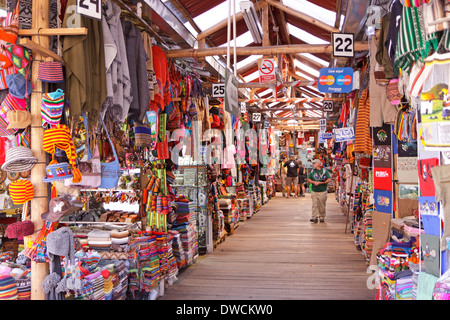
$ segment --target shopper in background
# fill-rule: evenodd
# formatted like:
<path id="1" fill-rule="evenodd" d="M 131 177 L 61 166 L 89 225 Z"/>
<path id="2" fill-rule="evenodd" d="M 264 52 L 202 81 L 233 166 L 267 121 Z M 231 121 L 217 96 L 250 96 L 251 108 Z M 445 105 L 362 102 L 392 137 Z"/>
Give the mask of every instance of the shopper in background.
<path id="1" fill-rule="evenodd" d="M 294 155 L 290 155 L 290 159 L 282 166 L 287 168 L 287 175 L 286 179 L 287 189 L 287 198 L 290 198 L 291 186 L 292 184 L 293 186 L 294 197 L 297 197 L 297 190 L 298 174 L 299 166 L 296 160 Z"/>
<path id="2" fill-rule="evenodd" d="M 298 163 L 299 167 L 298 180 L 298 196 L 306 197 L 305 196 L 305 186 L 306 170 L 303 166 L 302 161 L 299 160 Z"/>
<path id="3" fill-rule="evenodd" d="M 313 160 L 313 169 L 308 176 L 308 181 L 311 185 L 312 214 L 311 222 L 315 223 L 319 222 L 324 222 L 326 214 L 327 188 L 328 184 L 331 180 L 331 176 L 329 172 L 324 168 L 322 168 L 322 162 L 318 159 Z"/>
<path id="4" fill-rule="evenodd" d="M 283 156 L 279 166 L 278 174 L 281 180 L 281 185 L 282 193 L 283 197 L 286 197 L 286 186 L 287 168 L 283 166 L 285 164 L 287 160 L 286 156 Z"/>

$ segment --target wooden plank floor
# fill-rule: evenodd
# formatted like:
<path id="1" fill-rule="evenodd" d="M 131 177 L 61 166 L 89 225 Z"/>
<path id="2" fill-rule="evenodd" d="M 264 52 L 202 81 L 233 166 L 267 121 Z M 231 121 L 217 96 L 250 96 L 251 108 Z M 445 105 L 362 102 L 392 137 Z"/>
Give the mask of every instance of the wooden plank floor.
<path id="1" fill-rule="evenodd" d="M 302 300 L 374 300 L 376 291 L 366 288 L 366 281 L 369 276 L 366 272 L 367 266 L 361 253 L 355 247 L 353 234 L 349 231 L 345 233 L 345 217 L 341 212 L 333 194 L 329 194 L 327 205 L 327 217 L 325 223 L 313 224 L 309 222 L 311 214 L 311 197 L 284 199 L 281 194 L 266 203 L 257 214 L 241 223 L 233 235 L 229 236 L 210 254 L 200 256 L 197 262 L 181 272 L 176 282 L 165 290 L 165 295 L 157 299 L 166 300 L 225 300 L 236 299 L 249 300 L 256 299 L 287 300 L 291 299 Z"/>

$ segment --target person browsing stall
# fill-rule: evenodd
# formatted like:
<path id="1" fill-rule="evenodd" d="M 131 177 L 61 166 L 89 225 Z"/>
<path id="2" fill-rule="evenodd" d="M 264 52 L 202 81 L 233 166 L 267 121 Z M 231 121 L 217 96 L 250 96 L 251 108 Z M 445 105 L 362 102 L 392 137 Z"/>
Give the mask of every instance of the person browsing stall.
<path id="1" fill-rule="evenodd" d="M 286 185 L 287 183 L 287 198 L 291 197 L 290 196 L 291 186 L 292 184 L 293 186 L 294 197 L 297 197 L 297 188 L 298 176 L 299 166 L 296 160 L 294 155 L 290 155 L 290 158 L 283 166 L 287 168 Z"/>
<path id="2" fill-rule="evenodd" d="M 315 223 L 319 222 L 324 222 L 326 214 L 327 188 L 328 184 L 331 180 L 331 176 L 329 172 L 324 168 L 322 168 L 322 162 L 318 159 L 313 160 L 313 169 L 308 176 L 307 182 L 311 185 L 312 214 L 311 222 Z"/>

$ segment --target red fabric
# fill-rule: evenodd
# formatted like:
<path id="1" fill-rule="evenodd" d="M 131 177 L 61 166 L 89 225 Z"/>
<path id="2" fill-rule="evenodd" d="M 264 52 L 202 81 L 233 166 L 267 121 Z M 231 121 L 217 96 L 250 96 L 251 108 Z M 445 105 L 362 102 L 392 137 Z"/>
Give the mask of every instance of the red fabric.
<path id="1" fill-rule="evenodd" d="M 153 65 L 154 71 L 158 82 L 159 92 L 155 94 L 154 99 L 150 104 L 152 110 L 164 109 L 165 106 L 169 104 L 171 100 L 170 91 L 169 73 L 167 59 L 165 52 L 159 47 L 156 45 L 152 47 Z"/>
<path id="2" fill-rule="evenodd" d="M 5 143 L 7 138 L 5 137 L 0 137 L 0 166 L 4 164 L 5 160 L 6 152 L 6 143 Z"/>
<path id="3" fill-rule="evenodd" d="M 439 159 L 435 158 L 428 159 L 424 159 L 418 160 L 417 166 L 418 168 L 419 183 L 420 191 L 421 196 L 435 196 L 435 189 L 434 182 L 432 178 L 431 168 L 439 165 Z"/>
<path id="4" fill-rule="evenodd" d="M 390 168 L 374 168 L 374 189 L 388 191 L 392 191 L 393 189 L 392 176 L 392 169 Z"/>

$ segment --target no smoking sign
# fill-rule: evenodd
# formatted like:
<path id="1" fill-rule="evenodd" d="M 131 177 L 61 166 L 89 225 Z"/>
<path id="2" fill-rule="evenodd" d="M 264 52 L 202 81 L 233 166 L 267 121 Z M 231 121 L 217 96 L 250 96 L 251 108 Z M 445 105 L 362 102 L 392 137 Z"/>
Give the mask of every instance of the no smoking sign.
<path id="1" fill-rule="evenodd" d="M 275 72 L 275 63 L 274 59 L 262 59 L 260 65 L 259 69 L 260 79 L 260 83 L 267 83 L 275 81 L 276 77 Z"/>

